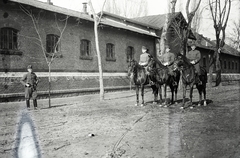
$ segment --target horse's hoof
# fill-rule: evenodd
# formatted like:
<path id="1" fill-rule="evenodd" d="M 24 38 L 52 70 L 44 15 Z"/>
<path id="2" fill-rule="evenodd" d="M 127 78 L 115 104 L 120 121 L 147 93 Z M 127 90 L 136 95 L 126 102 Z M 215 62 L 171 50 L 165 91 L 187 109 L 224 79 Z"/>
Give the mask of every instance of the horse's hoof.
<path id="1" fill-rule="evenodd" d="M 159 107 L 162 107 L 164 105 L 160 104 Z"/>
<path id="2" fill-rule="evenodd" d="M 145 105 L 143 104 L 139 105 L 142 107 Z"/>
<path id="3" fill-rule="evenodd" d="M 176 105 L 179 103 L 175 102 L 175 106 Z"/>
<path id="4" fill-rule="evenodd" d="M 198 104 L 199 108 L 201 105 L 199 102 Z"/>
<path id="5" fill-rule="evenodd" d="M 193 106 L 191 106 L 190 109 L 193 109 Z"/>
<path id="6" fill-rule="evenodd" d="M 204 106 L 207 106 L 207 104 L 208 103 L 204 102 Z"/>
<path id="7" fill-rule="evenodd" d="M 166 103 L 164 107 L 167 108 L 168 106 Z"/>
<path id="8" fill-rule="evenodd" d="M 158 103 L 154 101 L 153 104 L 156 105 Z"/>
<path id="9" fill-rule="evenodd" d="M 136 106 L 138 106 L 137 102 L 135 105 Z"/>
<path id="10" fill-rule="evenodd" d="M 181 108 L 180 106 L 180 109 L 184 109 L 183 105 Z"/>

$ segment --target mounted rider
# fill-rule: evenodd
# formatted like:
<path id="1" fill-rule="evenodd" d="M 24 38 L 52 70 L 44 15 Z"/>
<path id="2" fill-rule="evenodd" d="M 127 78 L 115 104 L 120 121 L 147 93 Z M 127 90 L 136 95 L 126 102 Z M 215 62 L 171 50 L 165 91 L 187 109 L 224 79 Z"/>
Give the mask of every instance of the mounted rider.
<path id="1" fill-rule="evenodd" d="M 192 50 L 186 53 L 186 56 L 190 63 L 194 65 L 195 69 L 196 78 L 196 82 L 201 85 L 202 83 L 199 77 L 201 74 L 200 64 L 199 63 L 201 59 L 201 55 L 200 51 L 196 50 L 196 45 L 197 44 L 193 43 L 192 42 L 191 47 Z"/>
<path id="2" fill-rule="evenodd" d="M 166 46 L 166 50 L 165 54 L 162 55 L 160 59 L 160 61 L 162 64 L 163 65 L 167 67 L 168 69 L 168 74 L 172 77 L 173 77 L 174 80 L 173 83 L 174 86 L 177 85 L 176 78 L 176 73 L 174 72 L 175 68 L 174 69 L 174 64 L 173 64 L 175 60 L 175 54 L 171 52 L 170 53 L 170 49 L 168 45 Z"/>
<path id="3" fill-rule="evenodd" d="M 149 71 L 148 73 L 147 68 L 148 64 L 152 57 L 148 52 L 148 49 L 144 46 L 142 46 L 142 54 L 140 56 L 139 65 L 143 66 L 145 69 L 147 74 L 149 74 Z"/>

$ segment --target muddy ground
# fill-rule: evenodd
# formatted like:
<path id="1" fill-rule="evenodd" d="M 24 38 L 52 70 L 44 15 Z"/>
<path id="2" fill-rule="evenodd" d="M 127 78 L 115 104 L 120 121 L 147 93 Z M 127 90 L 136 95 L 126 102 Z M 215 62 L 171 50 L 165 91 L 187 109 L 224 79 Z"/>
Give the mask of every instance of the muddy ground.
<path id="1" fill-rule="evenodd" d="M 208 105 L 199 107 L 189 108 L 182 110 L 180 108 L 181 104 L 172 105 L 167 108 L 161 107 L 152 104 L 153 96 L 149 88 L 145 94 L 146 106 L 142 107 L 136 107 L 134 91 L 127 91 L 107 93 L 105 101 L 99 103 L 97 94 L 84 96 L 55 99 L 52 100 L 53 107 L 49 109 L 47 100 L 39 100 L 39 110 L 35 111 L 33 110 L 27 111 L 25 107 L 25 102 L 13 103 L 0 103 L 0 157 L 21 157 L 19 155 L 22 138 L 23 133 L 27 133 L 22 128 L 25 121 L 30 123 L 33 136 L 32 139 L 35 142 L 29 146 L 36 147 L 37 157 L 52 158 L 63 158 L 67 157 L 76 158 L 108 158 L 112 157 L 131 158 L 160 158 L 164 157 L 175 158 L 223 158 L 227 157 L 236 158 L 240 158 L 240 84 L 236 84 L 213 88 L 209 88 L 207 93 Z M 198 101 L 198 94 L 195 88 L 193 101 Z M 183 96 L 180 89 L 178 96 L 179 99 Z"/>

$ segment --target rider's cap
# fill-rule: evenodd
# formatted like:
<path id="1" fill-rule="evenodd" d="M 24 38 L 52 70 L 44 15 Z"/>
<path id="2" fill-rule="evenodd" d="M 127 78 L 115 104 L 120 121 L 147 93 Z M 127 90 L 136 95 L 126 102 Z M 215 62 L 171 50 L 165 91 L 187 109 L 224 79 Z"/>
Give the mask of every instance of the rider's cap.
<path id="1" fill-rule="evenodd" d="M 165 47 L 166 49 L 170 49 L 169 45 L 166 45 Z"/>
<path id="2" fill-rule="evenodd" d="M 195 43 L 191 43 L 190 47 L 191 46 L 195 46 L 196 48 L 196 44 Z"/>
<path id="3" fill-rule="evenodd" d="M 147 49 L 145 46 L 142 46 L 142 49 L 148 50 Z"/>
<path id="4" fill-rule="evenodd" d="M 32 69 L 32 65 L 28 65 L 27 68 L 28 69 Z"/>

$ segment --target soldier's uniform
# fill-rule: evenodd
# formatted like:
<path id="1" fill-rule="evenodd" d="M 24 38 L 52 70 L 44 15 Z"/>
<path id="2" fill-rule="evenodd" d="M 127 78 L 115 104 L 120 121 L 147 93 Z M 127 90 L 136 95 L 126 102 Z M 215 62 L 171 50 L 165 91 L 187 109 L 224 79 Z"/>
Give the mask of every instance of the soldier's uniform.
<path id="1" fill-rule="evenodd" d="M 142 66 L 147 66 L 149 62 L 150 58 L 150 54 L 146 52 L 140 55 L 140 59 L 139 64 Z"/>
<path id="2" fill-rule="evenodd" d="M 194 61 L 196 63 L 194 64 L 193 64 L 195 68 L 197 74 L 198 72 L 198 75 L 201 75 L 200 66 L 199 62 L 201 58 L 201 54 L 200 51 L 196 50 L 193 50 L 189 51 L 186 55 L 186 56 L 189 60 L 190 62 Z"/>
<path id="3" fill-rule="evenodd" d="M 195 69 L 196 76 L 197 78 L 197 82 L 200 83 L 202 82 L 200 81 L 199 76 L 201 75 L 201 71 L 199 62 L 201 58 L 201 54 L 200 51 L 199 51 L 195 49 L 196 50 L 192 50 L 186 53 L 187 60 L 188 58 L 190 62 L 191 63 L 194 65 Z M 194 44 L 191 45 L 196 47 L 196 45 Z M 195 63 L 192 63 L 193 61 Z"/>
<path id="4" fill-rule="evenodd" d="M 173 76 L 174 74 L 173 69 L 174 71 L 174 67 L 173 63 L 175 60 L 175 55 L 173 53 L 169 52 L 166 53 L 162 55 L 160 60 L 163 65 L 168 67 L 169 73 L 169 74 Z"/>
<path id="5" fill-rule="evenodd" d="M 38 80 L 36 74 L 33 72 L 29 72 L 23 76 L 20 81 L 25 87 L 25 96 L 27 107 L 28 108 L 30 108 L 30 101 L 29 101 L 32 97 L 34 106 L 35 110 L 37 107 L 37 92 L 36 87 L 37 89 Z M 28 69 L 32 69 L 32 66 L 30 65 L 29 64 Z"/>
<path id="6" fill-rule="evenodd" d="M 168 70 L 168 74 L 173 77 L 174 81 L 173 82 L 174 85 L 177 85 L 176 80 L 176 73 L 174 71 L 174 64 L 173 64 L 175 60 L 175 56 L 174 53 L 168 52 L 167 52 L 161 56 L 160 61 L 164 66 L 167 66 Z M 167 48 L 170 50 L 168 46 Z"/>

